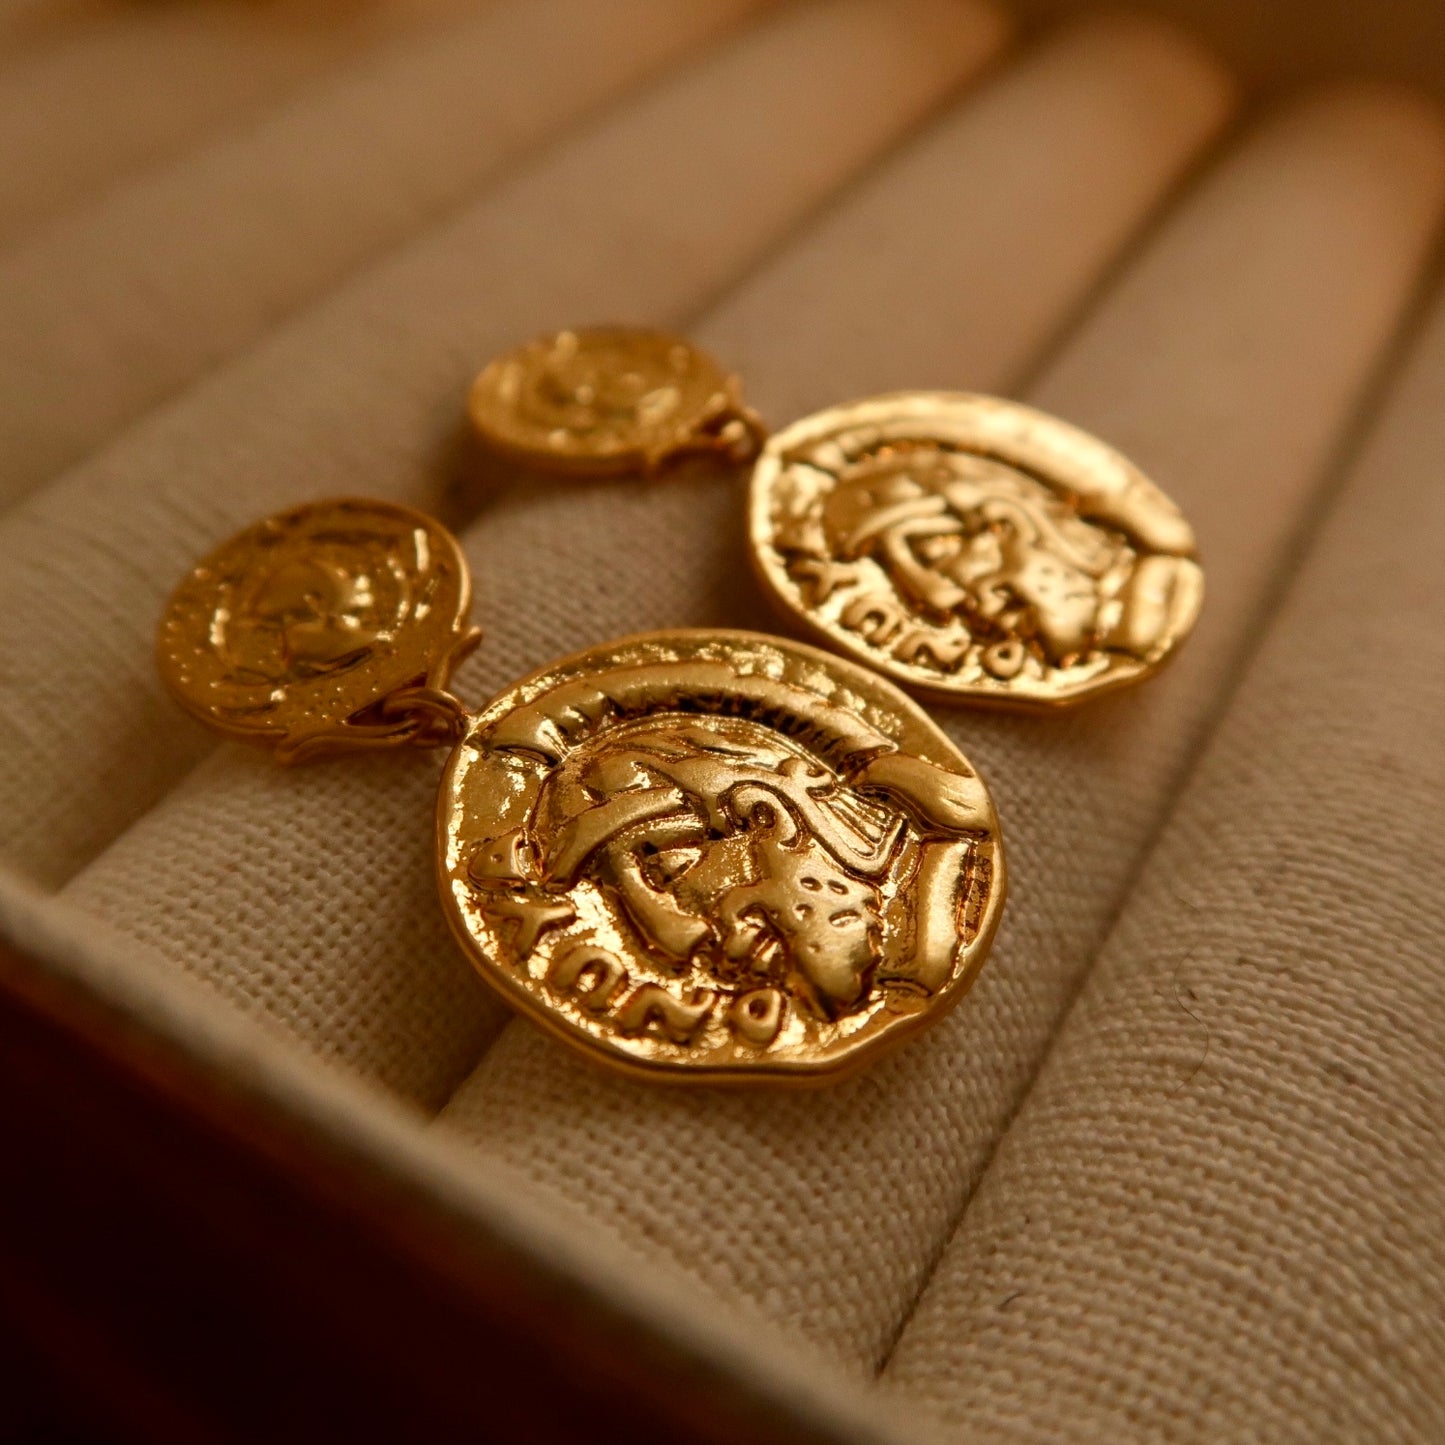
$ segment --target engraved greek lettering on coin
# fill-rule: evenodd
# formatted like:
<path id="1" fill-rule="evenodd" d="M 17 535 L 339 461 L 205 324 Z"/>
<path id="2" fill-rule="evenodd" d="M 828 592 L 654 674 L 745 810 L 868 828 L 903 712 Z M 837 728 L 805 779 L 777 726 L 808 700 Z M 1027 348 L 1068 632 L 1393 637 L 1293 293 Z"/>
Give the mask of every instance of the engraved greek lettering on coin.
<path id="1" fill-rule="evenodd" d="M 877 676 L 806 647 L 746 633 L 657 633 L 598 648 L 515 685 L 479 714 L 448 768 L 439 803 L 441 893 L 455 933 L 484 976 L 533 1018 L 594 1056 L 636 1072 L 699 1082 L 818 1081 L 855 1067 L 944 1011 L 968 987 L 986 952 L 1002 905 L 1004 880 L 997 822 L 987 791 L 959 753 L 914 704 Z"/>
<path id="2" fill-rule="evenodd" d="M 1191 629 L 1201 604 L 1203 584 L 1191 530 L 1174 504 L 1120 454 L 1070 425 L 1011 402 L 956 393 L 901 393 L 837 407 L 807 418 L 770 439 L 753 473 L 749 535 L 755 568 L 774 601 L 831 645 L 908 685 L 940 698 L 1036 708 L 1068 704 L 1147 676 L 1163 664 Z"/>

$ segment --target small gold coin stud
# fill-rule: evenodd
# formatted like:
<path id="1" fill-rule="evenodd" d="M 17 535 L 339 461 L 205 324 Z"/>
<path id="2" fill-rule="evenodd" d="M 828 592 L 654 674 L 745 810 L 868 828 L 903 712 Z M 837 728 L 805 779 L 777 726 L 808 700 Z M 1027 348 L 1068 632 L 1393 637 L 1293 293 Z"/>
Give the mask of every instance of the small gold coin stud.
<path id="1" fill-rule="evenodd" d="M 456 539 L 431 517 L 391 503 L 348 499 L 310 503 L 265 519 L 222 544 L 187 573 L 168 602 L 158 636 L 159 673 L 176 699 L 197 718 L 229 738 L 271 746 L 284 763 L 360 748 L 414 743 L 433 746 L 461 730 L 466 712 L 444 690 L 456 663 L 476 645 L 481 633 L 467 626 L 471 578 Z"/>
<path id="2" fill-rule="evenodd" d="M 682 339 L 659 331 L 625 327 L 602 327 L 564 331 L 536 339 L 493 360 L 476 379 L 469 398 L 469 416 L 480 442 L 492 453 L 538 471 L 590 477 L 654 472 L 687 455 L 711 452 L 742 462 L 756 454 L 761 428 L 755 416 L 743 405 L 738 383 L 703 352 Z"/>

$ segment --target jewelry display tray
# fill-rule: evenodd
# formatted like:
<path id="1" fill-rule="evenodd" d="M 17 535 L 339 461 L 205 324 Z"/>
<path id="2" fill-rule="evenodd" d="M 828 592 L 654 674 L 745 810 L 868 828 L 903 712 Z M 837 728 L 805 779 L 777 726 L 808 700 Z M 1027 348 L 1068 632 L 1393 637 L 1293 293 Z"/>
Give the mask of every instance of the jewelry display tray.
<path id="1" fill-rule="evenodd" d="M 15 1437 L 222 1440 L 485 1438 L 529 1441 L 1436 1440 L 1445 1434 L 1445 925 L 1445 628 L 1445 311 L 1436 252 L 1445 206 L 1445 11 L 1429 4 L 1163 2 L 1124 15 L 1062 0 L 313 0 L 147 5 L 124 0 L 4 0 L 0 18 L 0 994 L 0 1107 L 9 1172 L 0 1197 L 0 1316 Z M 712 465 L 599 484 L 478 475 L 461 430 L 467 382 L 497 351 L 550 328 L 613 321 L 678 329 L 722 360 L 772 427 L 845 398 L 916 386 L 1012 394 L 1087 428 L 1133 457 L 1192 517 L 1209 581 L 1198 633 L 1154 683 L 1056 718 L 930 710 L 989 780 L 1009 851 L 1011 895 L 994 951 L 971 995 L 934 1030 L 849 1083 L 810 1092 L 677 1091 L 610 1077 L 506 1015 L 446 937 L 430 854 L 438 755 L 352 757 L 293 769 L 209 737 L 164 696 L 152 658 L 159 609 L 192 560 L 246 523 L 313 497 L 373 495 L 430 510 L 460 533 L 487 637 L 454 685 L 474 705 L 555 656 L 643 628 L 772 628 L 744 555 L 741 475 Z"/>

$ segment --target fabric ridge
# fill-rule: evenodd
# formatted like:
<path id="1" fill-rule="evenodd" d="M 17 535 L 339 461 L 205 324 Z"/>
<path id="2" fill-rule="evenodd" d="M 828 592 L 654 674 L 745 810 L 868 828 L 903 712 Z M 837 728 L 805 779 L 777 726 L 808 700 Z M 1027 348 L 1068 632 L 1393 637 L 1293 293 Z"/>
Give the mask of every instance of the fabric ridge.
<path id="1" fill-rule="evenodd" d="M 16 332 L 0 374 L 15 422 L 0 442 L 0 928 L 139 1047 L 168 1038 L 195 1074 L 354 1166 L 401 1214 L 410 1198 L 526 1278 L 582 1334 L 625 1319 L 669 1367 L 733 1385 L 767 1417 L 820 1441 L 1445 1439 L 1445 589 L 1433 554 L 1445 532 L 1445 111 L 1389 82 L 1245 93 L 1233 70 L 1172 21 L 1092 13 L 1032 30 L 1057 8 L 1017 0 L 306 0 L 282 33 L 271 7 L 0 4 L 0 134 L 8 114 L 25 154 L 0 157 L 0 309 Z M 376 498 L 430 511 L 459 537 L 483 643 L 449 686 L 472 709 L 564 655 L 643 630 L 738 628 L 792 635 L 797 623 L 769 610 L 748 558 L 745 469 L 698 456 L 656 475 L 538 477 L 492 457 L 467 430 L 468 388 L 494 355 L 562 327 L 661 327 L 710 353 L 774 432 L 809 413 L 887 390 L 966 390 L 1016 397 L 1124 452 L 1189 518 L 1206 578 L 1206 602 L 1190 640 L 1156 679 L 1052 716 L 923 705 L 986 780 L 1000 820 L 1010 889 L 999 935 L 976 984 L 954 1012 L 866 1071 L 825 1089 L 681 1089 L 611 1074 L 510 1012 L 449 934 L 436 891 L 438 751 L 396 750 L 285 768 L 260 748 L 218 742 L 166 694 L 155 628 L 172 587 L 203 553 L 268 513 L 324 498 Z M 674 863 L 713 847 L 687 792 L 656 789 L 673 863 L 626 835 L 634 870 Z M 626 962 L 673 957 L 712 990 L 695 939 L 725 913 L 692 874 L 682 946 L 641 941 Z M 550 972 L 631 926 L 611 901 L 566 917 Z M 552 818 L 569 843 L 611 784 L 576 764 Z M 848 1009 L 897 913 L 851 918 Z M 872 793 L 848 798 L 877 874 L 915 814 L 871 823 Z M 202 597 L 166 663 L 203 695 L 190 666 L 213 613 Z M 486 856 L 497 916 L 518 907 L 521 852 Z M 708 718 L 657 754 L 715 765 L 692 741 L 715 725 L 734 751 L 747 723 Z M 463 572 L 436 532 L 447 580 L 428 625 L 451 628 Z M 189 66 L 170 92 L 139 99 L 146 65 Z M 477 882 L 473 835 L 447 859 L 457 889 Z"/>
<path id="2" fill-rule="evenodd" d="M 1434 1439 L 1441 1432 L 1445 1339 L 1439 1327 L 1445 1261 L 1435 1224 L 1445 1203 L 1438 1147 L 1445 1106 L 1436 1060 L 1445 1009 L 1439 913 L 1430 907 L 1445 860 L 1438 790 L 1445 777 L 1445 650 L 1437 620 L 1445 603 L 1439 567 L 1421 540 L 1445 532 L 1438 463 L 1445 441 L 1445 312 L 1437 301 L 1429 327 L 1181 801 L 1027 1101 L 903 1335 L 887 1375 L 892 1386 L 1000 1439 L 1131 1432 L 1142 1418 L 1168 1439 Z M 1088 1319 L 1087 1351 L 1063 1345 L 1078 1319 Z"/>

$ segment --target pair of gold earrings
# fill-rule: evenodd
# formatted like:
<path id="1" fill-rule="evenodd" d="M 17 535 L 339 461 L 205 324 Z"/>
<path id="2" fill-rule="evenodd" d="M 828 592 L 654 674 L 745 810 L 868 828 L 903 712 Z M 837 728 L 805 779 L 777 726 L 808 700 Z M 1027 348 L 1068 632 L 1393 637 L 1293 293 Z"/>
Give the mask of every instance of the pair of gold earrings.
<path id="1" fill-rule="evenodd" d="M 1190 631 L 1203 595 L 1191 529 L 1171 502 L 1118 452 L 1067 424 L 1012 402 L 959 393 L 901 392 L 824 410 L 769 438 L 732 378 L 688 342 L 657 332 L 610 328 L 550 335 L 495 360 L 475 381 L 468 406 L 477 437 L 497 460 L 534 472 L 598 477 L 659 472 L 689 455 L 752 467 L 748 540 L 756 573 L 774 602 L 833 652 L 754 632 L 690 630 L 644 634 L 594 647 L 521 680 L 473 714 L 447 688 L 456 665 L 476 644 L 466 563 L 455 538 L 432 519 L 396 505 L 353 499 L 310 504 L 263 521 L 215 550 L 179 584 L 160 626 L 160 673 L 183 707 L 227 737 L 269 745 L 286 763 L 349 750 L 406 745 L 451 748 L 438 799 L 437 866 L 443 906 L 461 948 L 508 1002 L 590 1056 L 649 1078 L 705 1083 L 828 1082 L 938 1018 L 967 991 L 986 956 L 1004 904 L 1005 870 L 998 821 L 985 786 L 952 741 L 884 675 L 938 699 L 1036 710 L 1068 705 L 1152 674 Z"/>

